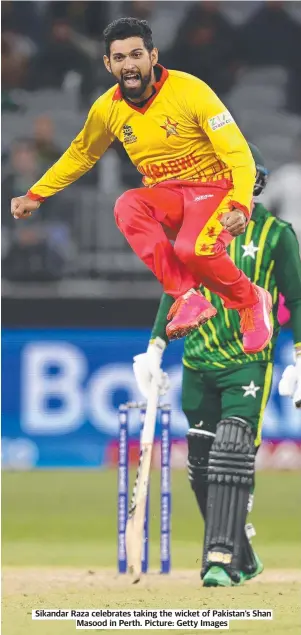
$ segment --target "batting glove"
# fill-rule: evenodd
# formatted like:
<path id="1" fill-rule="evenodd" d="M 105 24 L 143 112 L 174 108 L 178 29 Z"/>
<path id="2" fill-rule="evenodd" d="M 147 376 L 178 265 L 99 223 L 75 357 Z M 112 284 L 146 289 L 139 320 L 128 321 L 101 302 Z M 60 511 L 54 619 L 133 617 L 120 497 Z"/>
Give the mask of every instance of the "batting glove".
<path id="1" fill-rule="evenodd" d="M 163 354 L 166 347 L 166 342 L 157 336 L 155 339 L 151 341 L 146 352 L 145 353 L 134 356 L 133 370 L 138 387 L 144 398 L 148 398 L 152 379 L 156 380 L 159 390 L 160 397 L 161 396 L 165 395 L 168 390 L 170 385 L 170 381 L 167 373 L 162 370 L 161 365 Z"/>
<path id="2" fill-rule="evenodd" d="M 301 356 L 297 354 L 295 365 L 290 365 L 286 367 L 282 375 L 279 385 L 279 394 L 282 396 L 286 396 L 292 398 L 296 408 L 301 408 Z"/>

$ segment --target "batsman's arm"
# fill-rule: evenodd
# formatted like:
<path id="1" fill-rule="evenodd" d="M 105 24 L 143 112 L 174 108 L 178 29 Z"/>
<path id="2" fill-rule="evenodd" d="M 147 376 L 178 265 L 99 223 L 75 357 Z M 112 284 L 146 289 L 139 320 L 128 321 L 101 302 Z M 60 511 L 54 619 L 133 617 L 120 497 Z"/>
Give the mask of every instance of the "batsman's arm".
<path id="1" fill-rule="evenodd" d="M 285 297 L 285 304 L 290 311 L 291 316 L 290 321 L 290 325 L 292 330 L 296 354 L 301 355 L 301 265 L 299 244 L 295 233 L 290 226 L 286 226 L 282 232 L 274 252 L 275 266 L 275 276 L 278 289 Z"/>
<path id="2" fill-rule="evenodd" d="M 232 209 L 237 209 L 243 212 L 248 219 L 251 215 L 252 207 L 253 192 L 256 176 L 256 170 L 254 161 L 248 144 L 236 123 L 224 104 L 209 86 L 200 80 L 197 80 L 197 87 L 193 92 L 193 101 L 192 108 L 194 107 L 195 115 L 200 126 L 205 132 L 210 139 L 217 157 L 231 170 L 233 185 L 233 197 L 230 203 Z"/>
<path id="3" fill-rule="evenodd" d="M 165 341 L 166 344 L 168 344 L 169 340 L 166 334 L 166 327 L 168 323 L 167 316 L 172 305 L 174 301 L 172 297 L 164 293 L 161 298 L 159 306 L 153 327 L 150 342 L 154 341 L 156 337 L 158 337 Z"/>
<path id="4" fill-rule="evenodd" d="M 165 395 L 169 387 L 169 378 L 166 372 L 163 372 L 161 365 L 165 348 L 169 341 L 166 333 L 167 315 L 175 299 L 163 293 L 152 331 L 150 341 L 146 352 L 134 357 L 133 369 L 138 387 L 142 395 L 147 398 L 150 392 L 152 379 L 156 380 L 160 395 Z"/>
<path id="5" fill-rule="evenodd" d="M 94 166 L 97 160 L 102 156 L 114 139 L 114 137 L 107 128 L 106 121 L 106 101 L 104 95 L 97 100 L 92 107 L 89 113 L 84 127 L 59 160 L 32 186 L 27 194 L 32 200 L 42 201 L 60 191 L 78 179 Z"/>

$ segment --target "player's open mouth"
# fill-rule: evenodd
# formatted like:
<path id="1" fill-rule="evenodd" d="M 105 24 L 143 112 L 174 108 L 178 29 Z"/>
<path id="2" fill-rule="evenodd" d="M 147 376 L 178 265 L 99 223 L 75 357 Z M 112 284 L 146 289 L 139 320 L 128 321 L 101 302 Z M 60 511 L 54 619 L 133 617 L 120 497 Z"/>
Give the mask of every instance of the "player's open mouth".
<path id="1" fill-rule="evenodd" d="M 135 87 L 139 84 L 140 84 L 141 79 L 140 78 L 140 74 L 138 73 L 131 73 L 123 75 L 123 80 L 126 85 L 130 87 Z"/>

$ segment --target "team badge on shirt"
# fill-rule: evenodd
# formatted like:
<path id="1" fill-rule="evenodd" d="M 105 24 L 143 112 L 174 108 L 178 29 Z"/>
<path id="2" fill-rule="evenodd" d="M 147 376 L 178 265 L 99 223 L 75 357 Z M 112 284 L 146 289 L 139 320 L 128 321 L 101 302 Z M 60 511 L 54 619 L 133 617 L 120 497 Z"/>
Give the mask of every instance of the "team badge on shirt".
<path id="1" fill-rule="evenodd" d="M 136 140 L 137 142 L 137 137 L 134 135 L 132 127 L 129 125 L 124 125 L 122 130 L 123 130 L 124 139 L 124 143 L 125 145 L 127 144 L 134 143 Z"/>
<path id="2" fill-rule="evenodd" d="M 163 126 L 159 126 L 162 128 L 166 130 L 166 134 L 167 138 L 172 135 L 180 136 L 177 130 L 178 122 L 173 121 L 170 117 L 167 116 L 166 119 L 165 123 Z"/>

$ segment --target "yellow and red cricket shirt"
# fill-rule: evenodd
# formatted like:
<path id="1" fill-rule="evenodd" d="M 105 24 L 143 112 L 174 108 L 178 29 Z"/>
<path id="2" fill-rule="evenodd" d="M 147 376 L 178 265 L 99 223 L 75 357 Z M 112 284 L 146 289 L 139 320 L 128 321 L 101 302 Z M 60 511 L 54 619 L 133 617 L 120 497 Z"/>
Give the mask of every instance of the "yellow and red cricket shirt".
<path id="1" fill-rule="evenodd" d="M 158 65 L 161 70 L 160 80 L 156 82 L 154 95 L 140 108 L 125 100 L 118 85 L 113 86 L 94 102 L 89 113 L 84 127 L 59 160 L 34 184 L 29 193 L 32 198 L 42 200 L 53 195 L 72 183 L 93 167 L 114 140 L 118 139 L 123 145 L 130 159 L 142 175 L 144 186 L 151 187 L 165 180 L 178 179 L 199 182 L 214 181 L 225 178 L 231 179 L 233 184 L 232 201 L 233 205 L 243 210 L 246 215 L 250 214 L 255 176 L 255 165 L 248 144 L 228 110 L 206 83 L 191 75 L 173 70 L 168 70 Z"/>

